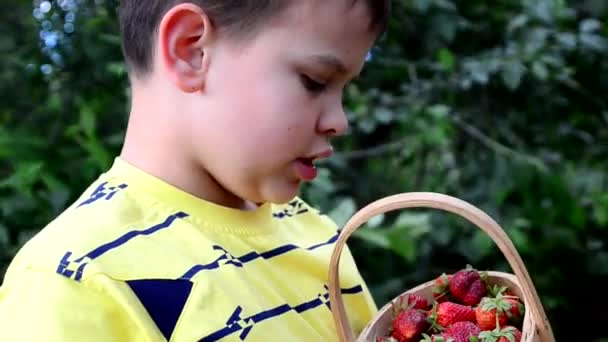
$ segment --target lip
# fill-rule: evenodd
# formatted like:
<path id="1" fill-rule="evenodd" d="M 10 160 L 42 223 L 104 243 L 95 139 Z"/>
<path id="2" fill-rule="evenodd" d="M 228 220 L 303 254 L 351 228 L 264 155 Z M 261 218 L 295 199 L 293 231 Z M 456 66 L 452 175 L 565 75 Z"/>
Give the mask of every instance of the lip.
<path id="1" fill-rule="evenodd" d="M 321 159 L 329 158 L 333 153 L 333 149 L 330 147 L 320 152 L 304 157 L 299 158 L 295 160 L 294 165 L 295 171 L 298 178 L 305 181 L 311 181 L 315 179 L 318 173 L 317 169 L 314 165 L 314 162 Z"/>
<path id="2" fill-rule="evenodd" d="M 294 163 L 295 172 L 298 178 L 305 181 L 311 181 L 315 179 L 318 173 L 314 165 L 310 162 L 306 162 L 301 159 L 297 159 Z"/>
<path id="3" fill-rule="evenodd" d="M 306 157 L 306 159 L 310 159 L 314 161 L 314 160 L 327 158 L 331 157 L 333 153 L 333 149 L 331 148 L 329 148 L 319 153 L 313 155 L 309 157 Z"/>

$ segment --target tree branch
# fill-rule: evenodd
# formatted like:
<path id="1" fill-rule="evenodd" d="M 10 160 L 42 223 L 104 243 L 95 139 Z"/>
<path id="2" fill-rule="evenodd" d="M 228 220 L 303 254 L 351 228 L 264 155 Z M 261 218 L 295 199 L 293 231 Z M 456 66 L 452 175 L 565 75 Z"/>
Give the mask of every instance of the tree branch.
<path id="1" fill-rule="evenodd" d="M 491 138 L 487 135 L 477 128 L 466 122 L 456 115 L 452 115 L 451 118 L 455 123 L 459 127 L 465 132 L 480 142 L 489 149 L 504 156 L 519 160 L 534 166 L 543 172 L 547 172 L 548 168 L 545 164 L 543 160 L 537 157 L 520 152 L 506 146 Z"/>
<path id="2" fill-rule="evenodd" d="M 410 138 L 406 138 L 399 140 L 367 149 L 358 150 L 347 152 L 336 153 L 336 157 L 340 158 L 349 159 L 358 159 L 374 157 L 380 156 L 400 149 L 406 145 L 410 140 Z"/>

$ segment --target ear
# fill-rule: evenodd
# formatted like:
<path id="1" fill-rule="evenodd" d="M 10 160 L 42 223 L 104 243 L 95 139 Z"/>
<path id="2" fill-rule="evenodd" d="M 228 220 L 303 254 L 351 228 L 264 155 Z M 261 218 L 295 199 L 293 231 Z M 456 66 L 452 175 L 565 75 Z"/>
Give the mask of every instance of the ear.
<path id="1" fill-rule="evenodd" d="M 160 60 L 163 68 L 178 88 L 189 93 L 200 91 L 203 87 L 209 63 L 208 47 L 211 42 L 213 30 L 208 16 L 201 8 L 190 3 L 185 3 L 173 7 L 164 15 L 159 26 L 157 44 Z"/>

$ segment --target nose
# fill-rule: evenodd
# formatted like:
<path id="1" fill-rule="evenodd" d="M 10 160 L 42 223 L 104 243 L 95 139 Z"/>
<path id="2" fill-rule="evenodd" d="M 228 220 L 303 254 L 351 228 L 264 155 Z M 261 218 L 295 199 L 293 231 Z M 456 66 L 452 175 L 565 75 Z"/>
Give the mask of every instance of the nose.
<path id="1" fill-rule="evenodd" d="M 319 133 L 328 136 L 337 136 L 344 135 L 347 130 L 349 125 L 348 120 L 341 101 L 336 104 L 332 106 L 323 113 L 320 117 L 318 124 L 318 129 Z"/>

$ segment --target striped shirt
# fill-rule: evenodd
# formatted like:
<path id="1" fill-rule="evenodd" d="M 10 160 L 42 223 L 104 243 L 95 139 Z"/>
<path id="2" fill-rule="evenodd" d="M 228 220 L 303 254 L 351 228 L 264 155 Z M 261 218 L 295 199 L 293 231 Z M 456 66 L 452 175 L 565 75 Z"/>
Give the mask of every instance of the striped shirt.
<path id="1" fill-rule="evenodd" d="M 338 233 L 336 225 L 298 197 L 284 205 L 265 204 L 253 211 L 240 211 L 201 200 L 168 184 L 117 158 L 112 168 L 98 178 L 75 203 L 24 245 L 11 262 L 0 290 L 0 340 L 13 341 L 300 341 L 337 341 L 327 287 L 328 264 Z M 347 248 L 341 262 L 342 293 L 353 328 L 358 333 L 378 310 Z"/>

